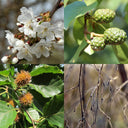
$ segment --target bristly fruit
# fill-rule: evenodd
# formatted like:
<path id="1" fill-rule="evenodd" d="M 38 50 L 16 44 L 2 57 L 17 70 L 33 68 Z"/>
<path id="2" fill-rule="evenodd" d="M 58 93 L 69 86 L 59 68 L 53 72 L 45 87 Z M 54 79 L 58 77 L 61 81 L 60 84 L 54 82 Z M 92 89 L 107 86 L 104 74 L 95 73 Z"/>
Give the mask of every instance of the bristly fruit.
<path id="1" fill-rule="evenodd" d="M 94 13 L 93 17 L 95 20 L 96 21 L 102 23 L 108 23 L 112 22 L 115 17 L 115 12 L 113 10 L 109 9 L 99 9 Z"/>
<path id="2" fill-rule="evenodd" d="M 19 98 L 20 104 L 22 104 L 24 106 L 28 106 L 32 104 L 33 100 L 33 95 L 32 94 L 28 92 L 29 93 L 27 93 L 23 95 Z"/>
<path id="3" fill-rule="evenodd" d="M 90 44 L 92 49 L 95 51 L 99 51 L 104 49 L 105 48 L 105 44 L 104 39 L 103 37 L 93 37 L 93 39 L 92 39 Z"/>
<path id="4" fill-rule="evenodd" d="M 24 86 L 28 84 L 31 80 L 31 76 L 29 72 L 27 71 L 21 70 L 20 74 L 19 71 L 16 76 L 15 82 L 18 87 L 17 89 L 18 89 L 22 86 Z"/>
<path id="5" fill-rule="evenodd" d="M 124 30 L 117 28 L 108 28 L 110 29 L 106 29 L 104 33 L 104 35 L 105 43 L 108 44 L 116 45 L 124 43 L 124 42 L 127 38 L 126 32 Z"/>

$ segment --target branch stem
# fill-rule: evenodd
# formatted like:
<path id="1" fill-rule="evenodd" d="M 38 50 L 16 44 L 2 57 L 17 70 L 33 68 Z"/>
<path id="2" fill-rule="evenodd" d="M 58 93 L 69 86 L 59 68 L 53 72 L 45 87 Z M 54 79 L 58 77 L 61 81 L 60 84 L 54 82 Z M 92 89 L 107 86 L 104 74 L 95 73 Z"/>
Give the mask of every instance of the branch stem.
<path id="1" fill-rule="evenodd" d="M 55 12 L 58 8 L 61 1 L 62 0 L 58 0 L 57 2 L 50 13 L 50 17 L 52 17 Z"/>

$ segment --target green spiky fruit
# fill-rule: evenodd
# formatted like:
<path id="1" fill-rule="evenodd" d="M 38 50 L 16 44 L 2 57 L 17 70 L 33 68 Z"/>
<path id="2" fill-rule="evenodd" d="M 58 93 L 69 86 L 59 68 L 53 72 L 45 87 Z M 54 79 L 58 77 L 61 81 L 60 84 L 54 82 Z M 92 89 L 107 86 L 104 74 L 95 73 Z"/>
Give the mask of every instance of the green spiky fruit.
<path id="1" fill-rule="evenodd" d="M 104 35 L 105 43 L 108 44 L 116 45 L 121 44 L 127 39 L 127 36 L 125 31 L 118 28 L 110 28 L 106 30 L 105 29 Z"/>
<path id="2" fill-rule="evenodd" d="M 104 49 L 105 47 L 104 38 L 102 37 L 93 37 L 93 39 L 92 39 L 90 44 L 92 49 L 95 51 L 99 51 Z"/>
<path id="3" fill-rule="evenodd" d="M 108 23 L 112 22 L 112 21 L 115 17 L 115 12 L 113 10 L 107 9 L 98 9 L 94 14 L 94 16 L 93 16 L 95 20 L 96 21 L 102 23 Z"/>

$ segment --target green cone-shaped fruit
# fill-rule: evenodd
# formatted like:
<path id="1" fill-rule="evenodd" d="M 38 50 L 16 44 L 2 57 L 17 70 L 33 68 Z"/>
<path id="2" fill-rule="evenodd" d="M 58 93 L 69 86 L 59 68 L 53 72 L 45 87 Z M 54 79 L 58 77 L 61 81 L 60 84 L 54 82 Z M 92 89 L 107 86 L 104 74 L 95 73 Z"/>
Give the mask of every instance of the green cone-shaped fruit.
<path id="1" fill-rule="evenodd" d="M 93 16 L 95 20 L 96 21 L 102 23 L 108 23 L 112 22 L 112 21 L 115 17 L 115 12 L 113 10 L 107 9 L 98 9 L 94 14 L 94 16 Z"/>
<path id="2" fill-rule="evenodd" d="M 99 51 L 104 49 L 105 47 L 104 38 L 102 37 L 93 37 L 93 39 L 92 39 L 90 44 L 92 49 L 95 51 Z"/>
<path id="3" fill-rule="evenodd" d="M 121 44 L 127 39 L 127 36 L 125 31 L 118 28 L 108 28 L 110 29 L 106 29 L 104 32 L 104 35 L 105 43 L 108 44 L 116 45 Z"/>

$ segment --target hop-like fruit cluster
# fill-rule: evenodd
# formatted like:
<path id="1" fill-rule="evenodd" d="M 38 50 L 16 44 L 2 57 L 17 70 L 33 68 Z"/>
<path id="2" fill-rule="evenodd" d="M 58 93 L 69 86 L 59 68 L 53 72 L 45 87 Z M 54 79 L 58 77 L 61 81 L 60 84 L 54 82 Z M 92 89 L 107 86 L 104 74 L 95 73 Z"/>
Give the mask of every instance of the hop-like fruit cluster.
<path id="1" fill-rule="evenodd" d="M 104 39 L 103 37 L 93 37 L 93 39 L 92 39 L 90 44 L 92 49 L 95 51 L 99 51 L 104 49 L 105 46 Z"/>
<path id="2" fill-rule="evenodd" d="M 112 21 L 115 17 L 115 12 L 113 10 L 107 9 L 98 9 L 94 14 L 93 16 L 95 20 L 96 21 L 102 23 L 108 23 L 112 22 Z"/>
<path id="3" fill-rule="evenodd" d="M 27 93 L 23 95 L 19 98 L 20 104 L 24 105 L 22 106 L 27 106 L 31 105 L 31 104 L 33 101 L 33 95 L 32 94 L 28 92 L 29 93 Z"/>
<path id="4" fill-rule="evenodd" d="M 105 29 L 104 35 L 105 43 L 108 44 L 116 45 L 124 43 L 124 42 L 127 38 L 126 32 L 125 31 L 118 28 L 110 28 L 106 30 Z"/>
<path id="5" fill-rule="evenodd" d="M 29 72 L 25 71 L 22 70 L 19 74 L 18 72 L 16 76 L 15 82 L 19 89 L 21 86 L 24 86 L 28 84 L 31 80 L 31 76 Z"/>

